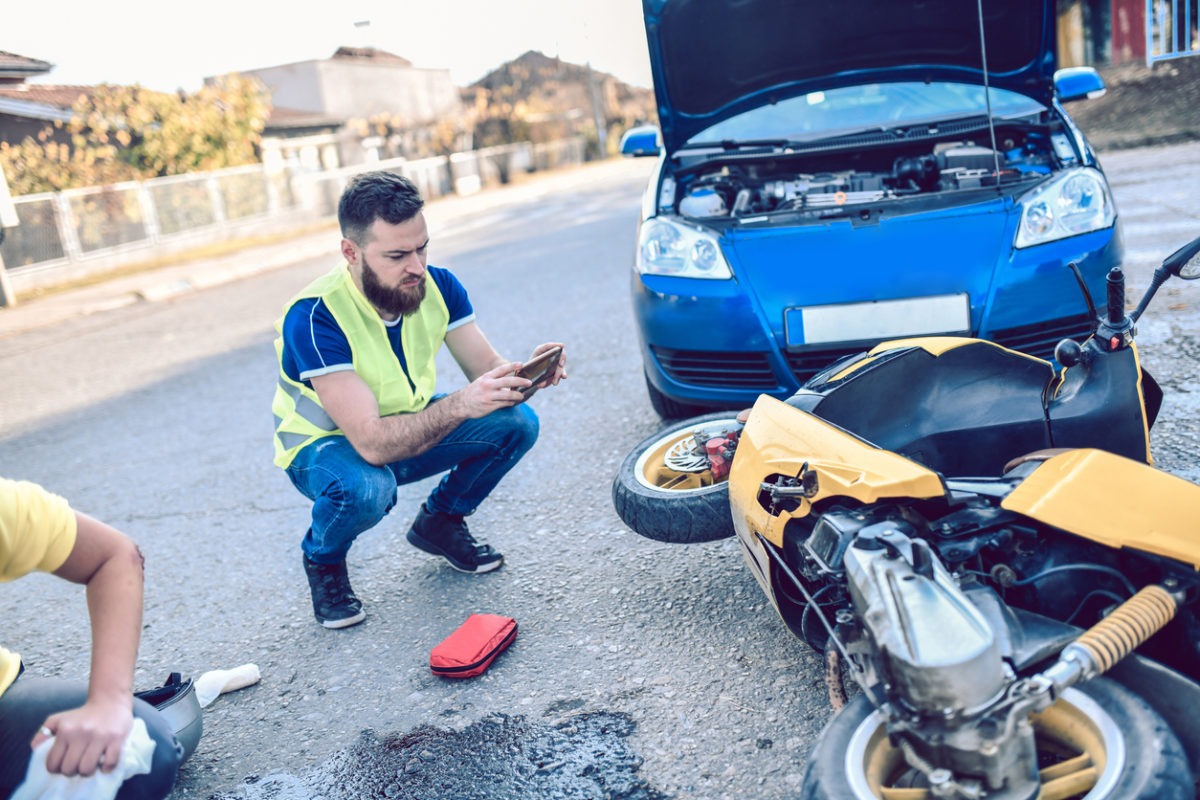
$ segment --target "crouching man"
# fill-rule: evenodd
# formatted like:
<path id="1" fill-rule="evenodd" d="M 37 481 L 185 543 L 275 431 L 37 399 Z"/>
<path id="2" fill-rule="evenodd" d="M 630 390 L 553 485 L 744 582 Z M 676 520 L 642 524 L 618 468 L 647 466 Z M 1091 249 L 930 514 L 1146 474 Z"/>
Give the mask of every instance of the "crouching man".
<path id="1" fill-rule="evenodd" d="M 347 579 L 346 556 L 356 537 L 380 522 L 396 502 L 397 486 L 448 472 L 417 511 L 406 538 L 415 547 L 445 559 L 455 570 L 483 573 L 501 566 L 502 554 L 473 538 L 465 521 L 536 441 L 539 421 L 521 393 L 532 383 L 516 374 L 523 364 L 500 357 L 479 328 L 466 290 L 450 271 L 426 265 L 428 234 L 419 193 L 409 180 L 384 171 L 356 175 L 344 192 L 338 206 L 343 263 L 305 288 L 290 302 L 278 327 L 279 382 L 274 399 L 276 464 L 285 469 L 294 486 L 313 502 L 311 525 L 300 542 L 316 620 L 327 628 L 354 626 L 366 616 Z M 444 342 L 470 383 L 449 395 L 435 394 L 435 356 Z M 565 377 L 565 355 L 539 386 L 555 385 Z M 536 347 L 534 354 L 562 345 L 549 343 Z"/>

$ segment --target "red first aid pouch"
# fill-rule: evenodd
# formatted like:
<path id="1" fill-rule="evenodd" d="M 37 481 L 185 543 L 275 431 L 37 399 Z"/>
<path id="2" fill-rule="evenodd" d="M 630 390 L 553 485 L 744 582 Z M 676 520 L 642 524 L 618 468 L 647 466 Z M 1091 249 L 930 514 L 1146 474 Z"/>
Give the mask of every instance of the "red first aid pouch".
<path id="1" fill-rule="evenodd" d="M 430 666 L 432 672 L 443 677 L 460 678 L 477 676 L 487 669 L 495 658 L 512 643 L 517 633 L 517 624 L 514 618 L 490 614 L 471 614 L 465 622 L 431 651 Z"/>

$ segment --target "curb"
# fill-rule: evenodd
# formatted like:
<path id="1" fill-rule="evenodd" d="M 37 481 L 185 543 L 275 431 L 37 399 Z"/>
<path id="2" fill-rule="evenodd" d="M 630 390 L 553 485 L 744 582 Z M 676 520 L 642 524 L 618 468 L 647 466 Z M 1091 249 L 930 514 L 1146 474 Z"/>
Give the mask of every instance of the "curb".
<path id="1" fill-rule="evenodd" d="M 326 240 L 330 237 L 323 237 L 322 243 L 310 247 L 293 245 L 262 260 L 232 260 L 221 266 L 198 269 L 180 278 L 148 285 L 134 291 L 137 298 L 150 303 L 177 297 L 190 292 L 214 287 L 296 264 L 311 259 L 332 253 L 332 247 Z"/>

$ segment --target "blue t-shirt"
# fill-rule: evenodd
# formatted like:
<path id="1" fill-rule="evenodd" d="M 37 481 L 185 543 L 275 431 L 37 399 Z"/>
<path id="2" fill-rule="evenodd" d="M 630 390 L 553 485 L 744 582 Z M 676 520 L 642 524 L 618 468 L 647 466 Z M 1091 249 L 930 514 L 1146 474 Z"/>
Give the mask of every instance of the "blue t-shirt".
<path id="1" fill-rule="evenodd" d="M 316 297 L 299 300 L 288 310 L 284 320 L 282 334 L 283 343 L 282 366 L 287 377 L 311 387 L 311 378 L 338 371 L 353 370 L 352 350 L 347 338 L 322 298 Z M 466 290 L 455 276 L 446 269 L 430 266 L 428 270 L 441 294 L 449 313 L 448 331 L 476 319 Z M 401 345 L 401 332 L 403 316 L 392 322 L 383 320 L 392 349 L 406 375 L 407 367 Z"/>

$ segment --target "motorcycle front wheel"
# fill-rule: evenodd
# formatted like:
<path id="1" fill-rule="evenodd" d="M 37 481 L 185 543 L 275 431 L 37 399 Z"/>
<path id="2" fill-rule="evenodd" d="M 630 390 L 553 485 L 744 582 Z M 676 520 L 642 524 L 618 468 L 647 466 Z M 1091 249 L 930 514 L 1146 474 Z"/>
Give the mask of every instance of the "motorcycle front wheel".
<path id="1" fill-rule="evenodd" d="M 615 510 L 624 523 L 638 534 L 657 541 L 682 544 L 709 542 L 733 536 L 733 531 L 726 480 L 716 480 L 693 442 L 695 434 L 714 435 L 741 429 L 734 412 L 717 412 L 673 423 L 641 442 L 626 456 L 612 485 L 612 497 Z"/>
<path id="2" fill-rule="evenodd" d="M 1112 680 L 1097 678 L 1067 690 L 1056 704 L 1033 717 L 1042 781 L 1040 800 L 1065 800 L 1078 797 L 1084 800 L 1192 800 L 1195 796 L 1188 764 L 1180 742 L 1161 717 L 1137 696 Z M 801 795 L 804 800 L 879 800 L 926 797 L 917 774 L 904 760 L 903 753 L 889 742 L 882 715 L 861 694 L 844 707 L 826 727 L 810 755 Z"/>

